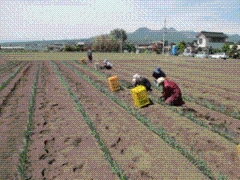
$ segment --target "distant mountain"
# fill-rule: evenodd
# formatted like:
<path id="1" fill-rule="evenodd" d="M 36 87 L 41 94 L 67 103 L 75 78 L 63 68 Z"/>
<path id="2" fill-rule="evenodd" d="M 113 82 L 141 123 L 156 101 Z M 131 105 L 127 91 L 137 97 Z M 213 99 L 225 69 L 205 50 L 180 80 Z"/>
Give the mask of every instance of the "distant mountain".
<path id="1" fill-rule="evenodd" d="M 172 43 L 172 42 L 177 44 L 179 42 L 184 40 L 187 44 L 187 42 L 191 42 L 198 39 L 196 37 L 199 32 L 195 32 L 191 30 L 187 31 L 178 31 L 175 29 L 171 27 L 172 28 L 163 28 L 160 30 L 152 30 L 146 27 L 142 27 L 131 33 L 127 33 L 128 37 L 128 40 L 131 42 L 142 42 L 159 41 L 163 39 L 163 33 L 165 30 L 165 40 L 169 42 L 167 43 Z M 232 42 L 236 43 L 240 41 L 240 36 L 237 34 L 233 34 L 235 35 L 228 35 L 228 42 Z"/>
<path id="2" fill-rule="evenodd" d="M 170 43 L 172 42 L 177 43 L 183 40 L 187 42 L 191 41 L 196 40 L 196 34 L 198 33 L 191 31 L 184 31 L 180 32 L 173 28 L 167 28 L 159 30 L 150 30 L 149 28 L 143 27 L 138 29 L 132 33 L 128 33 L 128 40 L 130 41 L 134 41 L 134 42 L 142 40 L 147 41 L 159 41 L 163 39 L 163 33 L 165 30 L 165 40 L 166 40 Z"/>
<path id="3" fill-rule="evenodd" d="M 236 43 L 240 42 L 240 36 L 237 34 L 233 34 L 235 35 L 228 35 L 229 37 L 228 38 L 228 42 L 232 42 Z"/>
<path id="4" fill-rule="evenodd" d="M 163 33 L 165 30 L 165 39 L 169 44 L 173 42 L 177 44 L 177 43 L 181 41 L 185 41 L 186 43 L 191 42 L 198 39 L 196 37 L 199 32 L 195 32 L 191 30 L 187 31 L 178 31 L 172 27 L 168 28 L 163 28 L 159 30 L 152 30 L 146 27 L 141 27 L 131 33 L 127 33 L 128 38 L 128 42 L 129 41 L 133 43 L 148 43 L 154 41 L 161 41 L 163 38 Z M 92 40 L 99 35 L 89 38 L 76 39 L 62 40 L 49 40 L 39 41 L 41 40 L 35 41 L 10 41 L 6 42 L 1 40 L 0 44 L 7 46 L 11 45 L 14 46 L 23 46 L 27 48 L 34 49 L 36 49 L 36 47 L 46 48 L 47 45 L 54 43 L 73 43 L 77 44 L 79 42 L 86 42 L 88 43 L 92 41 Z M 240 37 L 237 33 L 233 35 L 228 35 L 228 37 L 227 41 L 236 43 L 240 42 Z"/>

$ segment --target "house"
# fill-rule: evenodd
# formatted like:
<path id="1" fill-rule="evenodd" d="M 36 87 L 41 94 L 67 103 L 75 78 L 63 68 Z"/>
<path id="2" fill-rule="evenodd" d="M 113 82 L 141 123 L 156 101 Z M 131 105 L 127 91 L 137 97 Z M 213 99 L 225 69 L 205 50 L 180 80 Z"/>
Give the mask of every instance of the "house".
<path id="1" fill-rule="evenodd" d="M 57 43 L 53 43 L 55 44 L 50 44 L 48 47 L 53 50 L 60 50 L 60 51 L 64 49 L 65 48 L 65 44 Z"/>
<path id="2" fill-rule="evenodd" d="M 205 48 L 209 47 L 221 49 L 224 44 L 225 43 L 227 38 L 228 38 L 228 36 L 221 32 L 213 32 L 201 31 L 196 37 L 198 38 L 198 42 L 197 40 L 198 47 Z"/>
<path id="3" fill-rule="evenodd" d="M 147 50 L 152 52 L 153 50 L 153 46 L 150 44 L 146 44 L 148 43 L 144 44 L 146 43 L 142 44 L 139 44 L 135 45 L 136 50 L 139 52 L 145 52 L 143 51 Z"/>
<path id="4" fill-rule="evenodd" d="M 26 48 L 20 46 L 16 46 L 4 47 L 0 45 L 0 51 L 2 48 L 2 50 L 6 49 L 7 50 L 17 50 L 18 48 L 18 50 L 22 49 L 22 50 Z"/>

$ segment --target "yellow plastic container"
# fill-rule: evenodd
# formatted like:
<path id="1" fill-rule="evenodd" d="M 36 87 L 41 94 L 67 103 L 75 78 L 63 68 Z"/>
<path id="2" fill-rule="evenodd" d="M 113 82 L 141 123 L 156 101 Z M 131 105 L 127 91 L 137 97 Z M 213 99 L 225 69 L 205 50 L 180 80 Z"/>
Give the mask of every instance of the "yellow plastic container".
<path id="1" fill-rule="evenodd" d="M 238 154 L 240 155 L 240 145 L 237 146 L 238 150 Z"/>
<path id="2" fill-rule="evenodd" d="M 81 63 L 83 64 L 87 63 L 85 61 L 85 59 L 80 59 Z"/>
<path id="3" fill-rule="evenodd" d="M 116 76 L 112 76 L 108 78 L 108 83 L 109 81 L 110 88 L 112 91 L 116 91 L 120 89 L 120 86 L 118 81 L 118 77 Z"/>
<path id="4" fill-rule="evenodd" d="M 147 91 L 145 86 L 140 85 L 132 89 L 131 90 L 132 97 L 134 101 L 134 105 L 140 108 L 146 105 L 150 104 L 150 103 Z"/>

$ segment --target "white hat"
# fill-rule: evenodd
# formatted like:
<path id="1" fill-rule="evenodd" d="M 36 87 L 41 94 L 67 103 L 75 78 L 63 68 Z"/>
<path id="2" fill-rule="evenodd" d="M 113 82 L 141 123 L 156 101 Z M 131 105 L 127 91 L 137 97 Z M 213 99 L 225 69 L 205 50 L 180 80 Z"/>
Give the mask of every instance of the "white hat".
<path id="1" fill-rule="evenodd" d="M 107 63 L 108 61 L 106 58 L 103 62 L 103 63 Z"/>
<path id="2" fill-rule="evenodd" d="M 136 80 L 134 77 L 132 80 L 133 85 L 134 83 L 135 85 Z"/>
<path id="3" fill-rule="evenodd" d="M 133 77 L 133 79 L 140 79 L 140 75 L 139 74 L 135 74 Z"/>
<path id="4" fill-rule="evenodd" d="M 161 77 L 157 79 L 157 86 L 159 86 L 159 84 L 163 83 L 165 79 L 164 77 Z"/>

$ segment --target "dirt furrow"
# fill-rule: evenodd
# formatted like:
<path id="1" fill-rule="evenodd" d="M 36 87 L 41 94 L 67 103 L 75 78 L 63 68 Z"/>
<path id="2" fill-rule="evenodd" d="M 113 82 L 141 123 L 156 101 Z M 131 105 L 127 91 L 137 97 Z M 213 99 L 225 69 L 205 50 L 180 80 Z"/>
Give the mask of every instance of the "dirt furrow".
<path id="1" fill-rule="evenodd" d="M 96 127 L 104 142 L 108 147 L 113 157 L 129 178 L 134 179 L 148 178 L 151 179 L 176 179 L 178 178 L 183 179 L 189 178 L 187 179 L 204 178 L 199 173 L 195 166 L 192 164 L 179 153 L 170 147 L 160 138 L 154 133 L 150 131 L 134 117 L 116 104 L 106 96 L 96 89 L 90 84 L 84 81 L 70 70 L 61 65 L 61 70 L 66 77 L 69 76 L 68 81 L 74 92 L 79 98 L 84 108 Z M 82 89 L 78 90 L 79 83 Z"/>
<path id="2" fill-rule="evenodd" d="M 209 109 L 196 104 L 191 102 L 186 102 L 186 103 L 183 109 L 184 113 L 190 113 L 192 112 L 196 118 L 200 119 L 210 126 L 210 127 L 214 126 L 218 128 L 219 128 L 220 131 L 223 131 L 230 135 L 231 137 L 239 142 L 240 142 L 240 121 L 238 120 L 218 112 Z M 133 75 L 129 72 L 116 68 L 110 71 L 108 70 L 102 70 L 99 72 L 104 72 L 104 74 L 107 74 L 118 75 L 121 80 L 125 81 L 127 77 L 133 77 L 131 76 Z M 151 93 L 156 100 L 160 95 L 160 91 L 154 89 Z M 128 78 L 128 82 L 127 80 L 126 82 L 130 83 L 131 82 Z M 104 83 L 107 85 L 107 82 Z"/>
<path id="3" fill-rule="evenodd" d="M 240 178 L 238 172 L 240 171 L 239 166 L 239 158 L 237 152 L 237 148 L 235 144 L 231 143 L 217 134 L 210 131 L 205 128 L 199 126 L 192 122 L 188 119 L 172 112 L 171 110 L 165 107 L 158 104 L 156 104 L 139 110 L 143 115 L 152 120 L 151 122 L 154 127 L 157 128 L 161 126 L 166 129 L 172 138 L 183 145 L 190 150 L 193 150 L 196 155 L 203 157 L 207 164 L 216 176 L 220 171 L 224 174 L 228 175 L 229 178 Z M 119 91 L 115 93 L 119 98 L 123 100 L 132 106 L 133 106 L 132 98 L 130 94 L 130 90 L 128 91 Z M 95 80 L 99 80 L 99 75 L 93 73 L 88 70 L 86 70 L 80 66 L 77 66 L 80 71 L 89 76 Z M 106 78 L 104 83 L 102 84 L 106 84 L 107 80 Z M 155 92 L 153 90 L 150 94 Z M 112 74 L 117 74 L 115 73 L 112 72 Z"/>
<path id="4" fill-rule="evenodd" d="M 11 75 L 11 74 L 15 72 L 18 67 L 22 65 L 21 64 L 24 62 L 13 62 L 12 64 L 8 64 L 5 68 L 4 66 L 4 69 L 0 70 L 0 86 L 4 81 L 5 80 Z"/>
<path id="5" fill-rule="evenodd" d="M 189 90 L 189 84 L 191 83 L 183 83 L 176 81 L 180 86 L 183 93 L 183 95 L 188 95 L 186 96 L 192 97 L 193 96 L 203 107 L 205 103 L 204 100 L 206 99 L 212 104 L 217 107 L 219 105 L 220 105 L 224 106 L 225 112 L 225 114 L 227 114 L 226 109 L 230 115 L 228 116 L 232 116 L 231 113 L 234 112 L 239 114 L 239 107 L 240 105 L 238 100 L 233 98 L 232 99 L 227 95 L 225 98 L 228 100 L 221 99 L 219 94 L 212 96 L 214 95 L 207 95 L 208 90 L 205 90 L 201 88 L 198 90 L 194 89 L 193 85 L 191 85 L 191 90 Z M 121 71 L 131 72 L 133 67 L 126 67 L 122 68 L 123 66 L 124 65 L 120 66 L 118 63 L 116 66 L 118 66 L 112 70 L 112 72 L 119 73 L 119 72 L 126 76 L 123 78 L 130 82 L 131 77 L 132 79 L 132 74 L 136 73 L 137 72 L 129 73 L 125 73 Z M 147 70 L 139 68 L 135 71 L 140 72 L 141 72 L 142 75 L 150 79 L 151 81 L 152 77 L 145 71 Z M 172 77 L 169 78 L 172 79 Z M 108 71 L 103 71 L 106 72 Z M 196 98 L 197 96 L 197 100 Z"/>
<path id="6" fill-rule="evenodd" d="M 1 144 L 0 149 L 0 177 L 3 179 L 13 179 L 18 175 L 17 169 L 19 161 L 19 157 L 21 150 L 23 146 L 24 132 L 26 129 L 28 117 L 28 109 L 31 90 L 32 85 L 34 80 L 34 75 L 36 68 L 36 63 L 29 63 L 29 67 L 25 72 L 25 74 L 20 74 L 21 77 L 14 86 L 10 93 L 7 96 L 4 102 L 1 107 L 0 128 L 1 129 L 0 134 L 0 140 Z"/>
<path id="7" fill-rule="evenodd" d="M 139 73 L 143 74 L 150 79 L 154 79 L 151 76 L 152 71 L 160 64 L 160 65 L 170 78 L 176 81 L 181 86 L 183 91 L 187 94 L 192 94 L 196 96 L 209 99 L 213 99 L 217 102 L 228 105 L 233 107 L 236 106 L 235 108 L 239 110 L 240 106 L 238 99 L 240 100 L 240 96 L 237 88 L 238 84 L 237 81 L 234 83 L 230 82 L 233 80 L 228 76 L 228 80 L 225 80 L 225 84 L 222 83 L 223 80 L 218 77 L 218 80 L 212 81 L 206 78 L 204 82 L 202 79 L 204 79 L 204 72 L 196 74 L 194 69 L 190 69 L 190 73 L 187 77 L 186 74 L 187 68 L 184 72 L 180 71 L 174 67 L 169 67 L 169 62 L 167 65 L 163 62 L 150 61 L 150 64 L 139 62 L 139 64 L 143 64 L 143 66 L 136 66 L 132 63 L 124 62 L 126 63 L 116 63 L 116 69 L 124 69 L 130 71 L 136 70 L 132 74 L 139 72 Z M 236 89 L 236 92 L 229 91 L 229 85 L 234 85 L 234 89 Z M 214 85 L 212 84 L 218 82 L 222 85 Z M 183 64 L 182 68 L 186 68 Z"/>
<path id="8" fill-rule="evenodd" d="M 91 133 L 88 126 L 84 121 L 82 116 L 76 109 L 74 101 L 70 98 L 66 90 L 54 72 L 53 68 L 49 66 L 49 62 L 42 62 L 41 70 L 41 74 L 39 77 L 36 100 L 36 109 L 34 119 L 34 127 L 30 141 L 30 145 L 28 153 L 27 177 L 31 179 L 119 179 L 111 170 L 110 166 L 106 161 L 103 154 Z"/>

